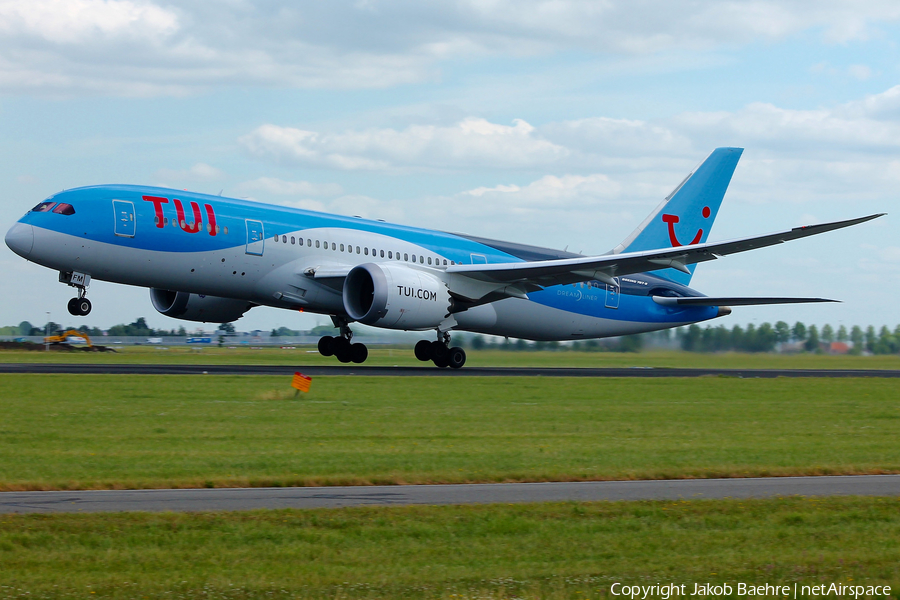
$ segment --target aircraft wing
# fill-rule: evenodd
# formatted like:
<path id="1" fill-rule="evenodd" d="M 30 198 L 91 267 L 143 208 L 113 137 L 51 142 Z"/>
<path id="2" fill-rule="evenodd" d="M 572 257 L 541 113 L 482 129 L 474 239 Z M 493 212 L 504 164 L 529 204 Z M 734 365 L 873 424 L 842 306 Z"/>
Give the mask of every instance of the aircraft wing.
<path id="1" fill-rule="evenodd" d="M 596 280 L 612 284 L 614 277 L 657 270 L 669 267 L 688 272 L 687 265 L 712 260 L 719 257 L 773 245 L 862 223 L 885 215 L 881 213 L 853 219 L 801 227 L 761 236 L 743 238 L 729 241 L 681 246 L 654 250 L 565 259 L 511 263 L 458 265 L 449 266 L 446 271 L 489 283 L 507 285 L 507 295 L 518 295 L 548 286 Z"/>

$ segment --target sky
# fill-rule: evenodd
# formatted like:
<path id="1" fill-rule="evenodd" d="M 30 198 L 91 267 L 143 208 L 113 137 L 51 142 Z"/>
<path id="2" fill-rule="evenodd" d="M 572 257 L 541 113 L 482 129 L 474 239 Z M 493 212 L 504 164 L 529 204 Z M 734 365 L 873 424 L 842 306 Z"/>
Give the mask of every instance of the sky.
<path id="1" fill-rule="evenodd" d="M 699 265 L 691 286 L 708 295 L 813 296 L 840 299 L 842 304 L 744 307 L 713 323 L 728 325 L 779 321 L 867 326 L 899 323 L 900 255 L 898 192 L 900 181 L 900 2 L 876 0 L 859 3 L 829 1 L 515 0 L 286 2 L 282 1 L 0 0 L 0 225 L 4 232 L 34 204 L 63 189 L 105 183 L 160 185 L 596 254 L 614 248 L 715 146 L 745 147 L 709 241 L 717 241 L 880 212 L 889 216 L 859 226 Z M 0 247 L 0 324 L 78 322 L 64 307 L 73 290 L 57 282 L 57 274 L 23 259 Z M 146 289 L 93 281 L 89 294 L 95 309 L 83 322 L 103 328 L 144 316 L 152 327 L 169 329 L 183 323 L 155 313 Z M 236 323 L 238 330 L 313 327 L 324 318 L 258 306 Z"/>

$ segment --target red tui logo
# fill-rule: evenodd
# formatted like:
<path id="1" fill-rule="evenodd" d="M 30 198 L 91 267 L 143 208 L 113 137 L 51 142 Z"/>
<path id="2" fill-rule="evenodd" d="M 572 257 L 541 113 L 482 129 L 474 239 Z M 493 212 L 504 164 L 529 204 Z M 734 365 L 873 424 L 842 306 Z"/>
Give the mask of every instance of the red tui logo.
<path id="1" fill-rule="evenodd" d="M 680 219 L 677 215 L 663 214 L 662 217 L 663 222 L 667 223 L 670 242 L 673 247 L 678 247 L 683 245 L 677 238 L 675 231 L 674 225 L 678 223 Z M 701 227 L 697 232 L 694 238 L 689 245 L 693 245 L 699 243 L 703 234 L 703 230 Z M 709 218 L 711 212 L 709 207 L 705 206 L 702 210 L 702 214 L 704 218 Z"/>
<path id="2" fill-rule="evenodd" d="M 197 202 L 190 201 L 190 207 L 193 214 L 193 220 L 190 224 L 186 221 L 184 208 L 180 199 L 172 199 L 176 210 L 177 224 L 182 230 L 188 233 L 198 233 L 203 227 L 201 211 Z M 163 209 L 162 205 L 168 203 L 168 199 L 163 197 L 149 196 L 142 196 L 143 200 L 153 203 L 156 220 L 156 228 L 163 228 L 165 224 Z M 216 216 L 213 207 L 208 204 L 204 204 L 208 224 L 207 231 L 212 237 L 217 235 Z"/>

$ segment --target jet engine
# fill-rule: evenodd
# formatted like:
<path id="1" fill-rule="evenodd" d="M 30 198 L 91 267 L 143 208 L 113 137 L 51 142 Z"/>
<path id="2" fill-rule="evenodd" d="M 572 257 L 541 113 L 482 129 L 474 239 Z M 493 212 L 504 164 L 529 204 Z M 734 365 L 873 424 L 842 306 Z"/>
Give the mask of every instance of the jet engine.
<path id="1" fill-rule="evenodd" d="M 421 330 L 436 328 L 449 314 L 451 301 L 447 285 L 435 275 L 401 265 L 366 263 L 355 267 L 348 274 L 343 285 L 343 303 L 345 311 L 351 318 L 364 324 L 394 329 Z"/>
<path id="2" fill-rule="evenodd" d="M 163 315 L 184 320 L 203 322 L 224 323 L 235 321 L 254 305 L 246 300 L 241 300 L 150 288 L 151 301 L 155 309 Z"/>

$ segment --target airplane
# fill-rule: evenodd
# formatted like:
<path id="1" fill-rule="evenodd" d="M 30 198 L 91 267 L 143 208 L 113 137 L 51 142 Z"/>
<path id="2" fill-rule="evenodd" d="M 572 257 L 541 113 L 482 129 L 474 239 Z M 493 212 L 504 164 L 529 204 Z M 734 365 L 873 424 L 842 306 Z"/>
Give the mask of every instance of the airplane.
<path id="1" fill-rule="evenodd" d="M 734 306 L 835 301 L 821 298 L 745 297 L 707 297 L 688 286 L 698 263 L 866 222 L 885 213 L 721 242 L 706 241 L 743 149 L 718 147 L 690 173 L 626 239 L 605 254 L 592 256 L 517 243 L 157 187 L 126 185 L 101 185 L 65 190 L 39 203 L 9 230 L 4 241 L 19 256 L 59 272 L 59 281 L 75 288 L 78 294 L 67 303 L 71 315 L 88 315 L 92 305 L 85 295 L 92 279 L 150 288 L 151 305 L 163 315 L 191 321 L 220 323 L 236 321 L 255 305 L 328 315 L 341 334 L 319 339 L 319 352 L 345 363 L 363 363 L 369 354 L 366 345 L 352 342 L 352 322 L 389 329 L 437 332 L 434 341 L 423 339 L 415 345 L 415 357 L 438 367 L 461 368 L 467 360 L 464 349 L 450 345 L 452 330 L 544 341 L 576 340 L 626 335 L 682 326 L 728 315 Z"/>

